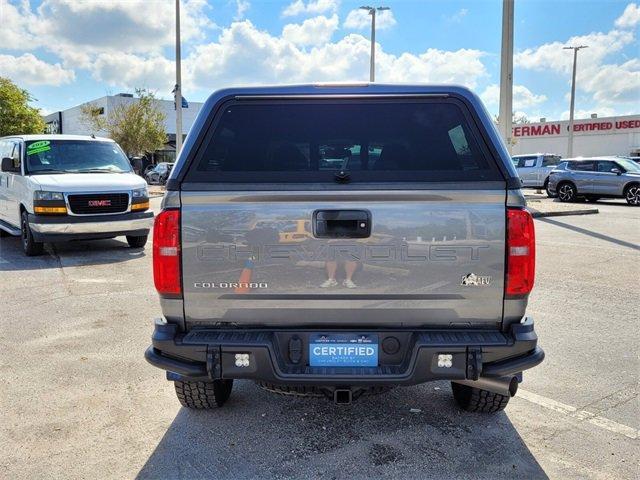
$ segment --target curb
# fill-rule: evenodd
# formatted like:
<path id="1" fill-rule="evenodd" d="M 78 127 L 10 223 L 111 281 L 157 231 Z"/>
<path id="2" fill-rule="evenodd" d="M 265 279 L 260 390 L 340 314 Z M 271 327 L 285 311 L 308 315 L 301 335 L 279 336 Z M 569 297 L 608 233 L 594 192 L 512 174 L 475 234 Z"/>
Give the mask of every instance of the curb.
<path id="1" fill-rule="evenodd" d="M 550 212 L 539 211 L 531 208 L 527 208 L 531 214 L 533 218 L 555 217 L 562 216 L 585 215 L 594 214 L 598 214 L 599 212 L 598 208 L 582 209 L 578 210 L 556 211 L 548 211 Z"/>

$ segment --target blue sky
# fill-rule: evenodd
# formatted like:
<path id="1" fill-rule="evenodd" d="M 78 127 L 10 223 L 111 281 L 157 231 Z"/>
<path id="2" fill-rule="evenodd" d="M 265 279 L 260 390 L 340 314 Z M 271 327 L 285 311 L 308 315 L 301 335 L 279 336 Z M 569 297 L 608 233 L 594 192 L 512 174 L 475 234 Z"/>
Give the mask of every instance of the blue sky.
<path id="1" fill-rule="evenodd" d="M 173 20 L 173 0 L 82 1 L 78 0 L 0 0 L 0 74 L 30 90 L 45 113 L 67 108 L 103 95 L 145 87 L 154 90 L 160 98 L 169 98 L 174 79 Z M 363 2 L 347 0 L 298 0 L 276 1 L 242 0 L 182 0 L 183 61 L 183 93 L 191 101 L 203 101 L 214 89 L 232 85 L 368 80 L 369 18 L 357 9 Z M 567 117 L 572 54 L 561 46 L 577 43 L 591 47 L 580 52 L 578 67 L 577 116 L 640 113 L 640 65 L 638 39 L 640 8 L 637 3 L 617 0 L 583 1 L 559 1 L 515 0 L 515 39 L 514 110 L 533 119 L 543 116 L 551 120 Z M 377 80 L 382 82 L 463 83 L 481 95 L 490 111 L 497 112 L 502 1 L 411 1 L 389 0 L 383 3 L 392 10 L 379 16 L 377 36 Z"/>

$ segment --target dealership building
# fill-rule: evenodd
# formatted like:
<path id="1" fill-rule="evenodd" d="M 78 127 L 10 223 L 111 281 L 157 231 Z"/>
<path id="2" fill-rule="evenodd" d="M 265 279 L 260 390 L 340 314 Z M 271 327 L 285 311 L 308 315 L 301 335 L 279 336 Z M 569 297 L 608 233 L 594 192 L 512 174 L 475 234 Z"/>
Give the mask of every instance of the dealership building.
<path id="1" fill-rule="evenodd" d="M 611 155 L 640 155 L 640 115 L 597 118 L 594 114 L 590 119 L 574 120 L 574 156 Z M 541 152 L 558 154 L 566 158 L 568 145 L 568 121 L 543 121 L 536 123 L 513 125 L 512 150 L 513 155 Z M 91 104 L 100 110 L 100 114 L 107 115 L 118 105 L 139 101 L 132 94 L 121 93 L 116 95 L 106 96 L 66 110 L 52 113 L 44 117 L 47 133 L 57 133 L 87 135 L 93 134 L 106 136 L 106 132 L 95 132 L 87 125 L 83 123 L 81 114 L 83 105 Z M 158 100 L 159 106 L 165 115 L 165 130 L 167 134 L 167 142 L 164 147 L 150 155 L 149 161 L 156 163 L 164 161 L 171 162 L 175 160 L 175 110 L 173 101 Z M 203 104 L 195 102 L 183 103 L 183 137 L 188 132 Z"/>
<path id="2" fill-rule="evenodd" d="M 640 115 L 636 115 L 598 118 L 593 114 L 591 119 L 574 120 L 573 156 L 626 155 L 640 156 Z M 527 154 L 540 152 L 557 154 L 566 157 L 568 146 L 568 121 L 541 122 L 535 123 L 514 125 L 512 132 L 513 143 L 512 148 L 512 154 Z"/>
<path id="3" fill-rule="evenodd" d="M 54 134 L 67 134 L 108 136 L 105 131 L 96 131 L 82 121 L 82 107 L 89 104 L 98 109 L 100 115 L 108 115 L 119 105 L 132 103 L 139 101 L 130 93 L 121 93 L 116 95 L 105 96 L 65 110 L 52 113 L 43 117 L 46 125 L 46 132 Z M 167 135 L 167 142 L 164 147 L 151 154 L 149 160 L 154 163 L 175 161 L 176 115 L 173 101 L 157 100 L 159 107 L 165 116 L 165 131 Z M 183 102 L 182 116 L 183 120 L 183 137 L 186 136 L 203 104 L 196 102 Z"/>

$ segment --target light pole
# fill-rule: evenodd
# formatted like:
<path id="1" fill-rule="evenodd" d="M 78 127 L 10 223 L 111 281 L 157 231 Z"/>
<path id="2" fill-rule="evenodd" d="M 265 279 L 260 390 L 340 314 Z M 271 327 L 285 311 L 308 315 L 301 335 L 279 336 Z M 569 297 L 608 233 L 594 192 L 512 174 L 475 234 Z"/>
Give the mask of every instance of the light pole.
<path id="1" fill-rule="evenodd" d="M 181 81 L 181 52 L 180 29 L 180 0 L 176 0 L 176 75 L 175 98 L 176 120 L 176 138 L 175 142 L 176 156 L 176 161 L 182 146 L 182 104 Z"/>
<path id="2" fill-rule="evenodd" d="M 390 8 L 381 6 L 379 7 L 363 6 L 359 9 L 367 10 L 372 19 L 371 20 L 371 42 L 370 65 L 370 82 L 375 82 L 375 40 L 376 18 L 376 11 L 390 10 Z"/>
<path id="3" fill-rule="evenodd" d="M 562 49 L 573 50 L 574 54 L 573 62 L 572 81 L 570 105 L 569 122 L 567 157 L 570 158 L 573 156 L 573 146 L 574 124 L 575 91 L 576 77 L 577 54 L 579 50 L 585 48 L 589 47 L 585 45 L 581 45 L 579 46 L 570 46 L 564 47 Z"/>
<path id="4" fill-rule="evenodd" d="M 513 82 L 513 49 L 514 27 L 514 0 L 503 0 L 502 31 L 501 58 L 500 83 L 499 106 L 499 130 L 506 144 L 509 154 L 512 150 L 511 140 L 512 138 L 512 117 L 513 113 L 512 106 Z"/>

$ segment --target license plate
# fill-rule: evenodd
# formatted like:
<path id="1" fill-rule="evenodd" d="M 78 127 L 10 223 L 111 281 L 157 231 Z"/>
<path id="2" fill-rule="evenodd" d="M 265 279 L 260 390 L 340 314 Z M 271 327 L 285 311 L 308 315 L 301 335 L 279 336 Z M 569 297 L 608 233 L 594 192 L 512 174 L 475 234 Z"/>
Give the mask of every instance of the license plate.
<path id="1" fill-rule="evenodd" d="M 309 347 L 309 362 L 311 367 L 378 367 L 378 339 L 376 335 L 358 334 L 329 334 L 323 335 L 311 335 Z"/>

